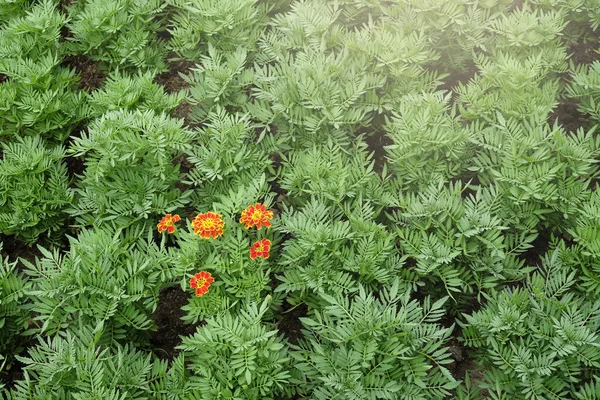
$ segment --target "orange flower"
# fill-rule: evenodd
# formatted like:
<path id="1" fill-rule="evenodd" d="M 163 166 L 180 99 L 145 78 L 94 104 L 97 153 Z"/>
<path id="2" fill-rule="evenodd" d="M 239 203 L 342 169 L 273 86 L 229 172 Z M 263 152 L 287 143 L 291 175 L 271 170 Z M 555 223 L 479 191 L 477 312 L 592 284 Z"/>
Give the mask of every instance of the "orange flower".
<path id="1" fill-rule="evenodd" d="M 245 223 L 245 229 L 248 229 L 254 225 L 260 230 L 263 225 L 268 228 L 271 227 L 271 223 L 269 220 L 273 218 L 273 213 L 271 210 L 267 210 L 265 205 L 260 203 L 256 203 L 255 205 L 251 205 L 241 213 L 240 223 Z"/>
<path id="2" fill-rule="evenodd" d="M 269 257 L 269 254 L 271 243 L 269 239 L 264 238 L 261 240 L 256 242 L 251 246 L 250 251 L 250 258 L 254 260 L 258 257 L 262 257 L 266 259 Z"/>
<path id="3" fill-rule="evenodd" d="M 190 279 L 190 284 L 191 288 L 196 289 L 196 296 L 199 297 L 207 293 L 210 286 L 214 279 L 209 272 L 203 271 L 197 273 L 192 277 Z"/>
<path id="4" fill-rule="evenodd" d="M 158 230 L 159 234 L 160 233 L 166 230 L 170 234 L 175 232 L 176 230 L 174 223 L 180 221 L 180 217 L 176 214 L 172 216 L 171 214 L 166 214 L 160 221 L 157 226 Z"/>
<path id="5" fill-rule="evenodd" d="M 194 230 L 194 234 L 198 235 L 202 238 L 217 238 L 223 234 L 223 230 L 224 224 L 223 220 L 221 219 L 221 215 L 217 213 L 207 212 L 208 213 L 198 214 L 192 222 L 192 226 Z"/>

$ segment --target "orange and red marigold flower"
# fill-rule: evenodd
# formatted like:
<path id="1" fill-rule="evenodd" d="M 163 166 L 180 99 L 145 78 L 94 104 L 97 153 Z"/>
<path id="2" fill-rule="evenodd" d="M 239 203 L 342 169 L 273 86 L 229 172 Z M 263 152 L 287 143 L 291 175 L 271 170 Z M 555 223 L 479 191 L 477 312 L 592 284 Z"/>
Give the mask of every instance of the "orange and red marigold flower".
<path id="1" fill-rule="evenodd" d="M 214 279 L 209 272 L 205 271 L 200 271 L 202 272 L 197 273 L 192 277 L 190 279 L 190 284 L 191 288 L 195 289 L 196 296 L 199 297 L 207 293 L 210 286 Z"/>
<path id="2" fill-rule="evenodd" d="M 264 238 L 261 240 L 256 242 L 251 246 L 250 251 L 250 258 L 254 260 L 258 257 L 262 257 L 266 259 L 269 257 L 269 254 L 271 243 L 269 239 Z"/>
<path id="3" fill-rule="evenodd" d="M 173 224 L 181 220 L 178 214 L 173 215 L 171 214 L 166 214 L 160 221 L 157 226 L 158 230 L 159 234 L 160 233 L 166 230 L 169 234 L 173 233 L 177 230 Z"/>
<path id="4" fill-rule="evenodd" d="M 207 212 L 208 213 L 198 214 L 192 222 L 192 226 L 194 230 L 194 234 L 198 235 L 202 238 L 217 238 L 223 234 L 223 230 L 224 224 L 223 220 L 221 219 L 221 215 L 217 213 Z"/>
<path id="5" fill-rule="evenodd" d="M 273 217 L 273 212 L 267 209 L 265 205 L 260 203 L 256 203 L 255 205 L 251 205 L 246 209 L 242 211 L 241 215 L 240 222 L 245 224 L 245 229 L 249 229 L 251 227 L 255 225 L 260 230 L 262 226 L 268 228 L 272 226 L 270 221 Z"/>

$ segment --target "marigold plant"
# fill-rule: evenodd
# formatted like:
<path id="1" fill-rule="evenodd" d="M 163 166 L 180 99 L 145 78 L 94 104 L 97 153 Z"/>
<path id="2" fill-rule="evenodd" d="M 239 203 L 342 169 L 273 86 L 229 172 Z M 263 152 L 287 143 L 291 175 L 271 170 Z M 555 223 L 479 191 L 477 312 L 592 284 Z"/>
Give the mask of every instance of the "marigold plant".
<path id="1" fill-rule="evenodd" d="M 221 215 L 217 213 L 207 212 L 196 216 L 192 223 L 192 226 L 194 230 L 194 234 L 198 235 L 202 238 L 217 238 L 223 234 L 224 223 Z"/>
<path id="2" fill-rule="evenodd" d="M 265 205 L 260 203 L 256 203 L 255 205 L 251 205 L 241 213 L 240 223 L 245 223 L 245 229 L 248 229 L 255 225 L 259 231 L 263 226 L 267 228 L 271 227 L 271 223 L 270 221 L 273 217 L 273 212 L 267 209 Z"/>
<path id="3" fill-rule="evenodd" d="M 251 246 L 250 251 L 250 258 L 254 260 L 258 257 L 262 257 L 266 259 L 269 257 L 269 254 L 271 243 L 269 239 L 264 238 L 261 240 L 256 242 Z"/>
<path id="4" fill-rule="evenodd" d="M 195 274 L 190 280 L 190 284 L 191 288 L 196 289 L 196 296 L 199 297 L 207 293 L 210 286 L 214 279 L 209 272 L 205 271 L 200 272 Z"/>
<path id="5" fill-rule="evenodd" d="M 179 215 L 177 214 L 174 215 L 170 214 L 166 214 L 157 225 L 158 231 L 160 233 L 166 230 L 170 235 L 176 231 L 176 226 L 175 228 L 174 223 L 179 222 L 181 219 Z"/>

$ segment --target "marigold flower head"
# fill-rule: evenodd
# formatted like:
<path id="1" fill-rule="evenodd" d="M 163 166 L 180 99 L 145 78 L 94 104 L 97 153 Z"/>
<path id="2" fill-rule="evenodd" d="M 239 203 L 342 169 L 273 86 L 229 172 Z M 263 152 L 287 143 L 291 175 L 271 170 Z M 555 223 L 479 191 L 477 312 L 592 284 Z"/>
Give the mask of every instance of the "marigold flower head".
<path id="1" fill-rule="evenodd" d="M 192 222 L 192 226 L 194 230 L 194 234 L 198 235 L 202 238 L 217 238 L 223 234 L 224 223 L 222 219 L 220 214 L 211 212 L 201 214 L 197 215 Z"/>
<path id="2" fill-rule="evenodd" d="M 177 230 L 173 224 L 181 220 L 178 214 L 173 215 L 171 214 L 166 214 L 160 221 L 157 225 L 158 231 L 160 233 L 166 230 L 169 234 L 173 233 Z"/>
<path id="3" fill-rule="evenodd" d="M 245 224 L 245 229 L 249 229 L 251 227 L 255 225 L 260 230 L 263 226 L 267 228 L 271 227 L 271 223 L 270 221 L 273 217 L 273 212 L 267 209 L 265 205 L 260 203 L 256 203 L 255 205 L 251 205 L 246 209 L 242 211 L 241 215 L 240 222 Z"/>
<path id="4" fill-rule="evenodd" d="M 214 279 L 209 272 L 205 271 L 200 271 L 202 272 L 197 273 L 192 277 L 190 279 L 190 284 L 191 288 L 195 289 L 196 296 L 199 297 L 207 293 L 210 286 Z"/>
<path id="5" fill-rule="evenodd" d="M 250 258 L 254 260 L 258 257 L 262 257 L 266 259 L 269 257 L 269 254 L 271 243 L 269 239 L 264 238 L 261 240 L 256 242 L 251 246 L 250 251 Z"/>

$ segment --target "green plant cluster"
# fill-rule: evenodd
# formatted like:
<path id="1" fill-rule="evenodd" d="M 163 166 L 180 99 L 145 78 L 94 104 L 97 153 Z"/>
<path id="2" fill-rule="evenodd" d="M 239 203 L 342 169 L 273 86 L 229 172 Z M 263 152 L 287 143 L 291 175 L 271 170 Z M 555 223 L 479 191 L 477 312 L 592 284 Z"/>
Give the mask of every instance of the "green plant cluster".
<path id="1" fill-rule="evenodd" d="M 356 400 L 401 399 L 590 400 L 600 398 L 600 79 L 600 0 L 274 0 L 85 0 L 0 0 L 0 244 L 0 372 L 0 399 L 73 399 Z M 244 211 L 258 202 L 274 213 L 267 226 L 247 228 L 240 220 Z M 211 227 L 194 217 L 211 212 L 224 222 L 223 232 L 204 239 L 196 232 Z M 207 293 L 196 292 L 200 271 L 211 276 Z M 269 250 L 251 259 L 251 247 L 269 242 Z M 176 215 L 178 222 L 158 230 L 160 219 Z"/>

